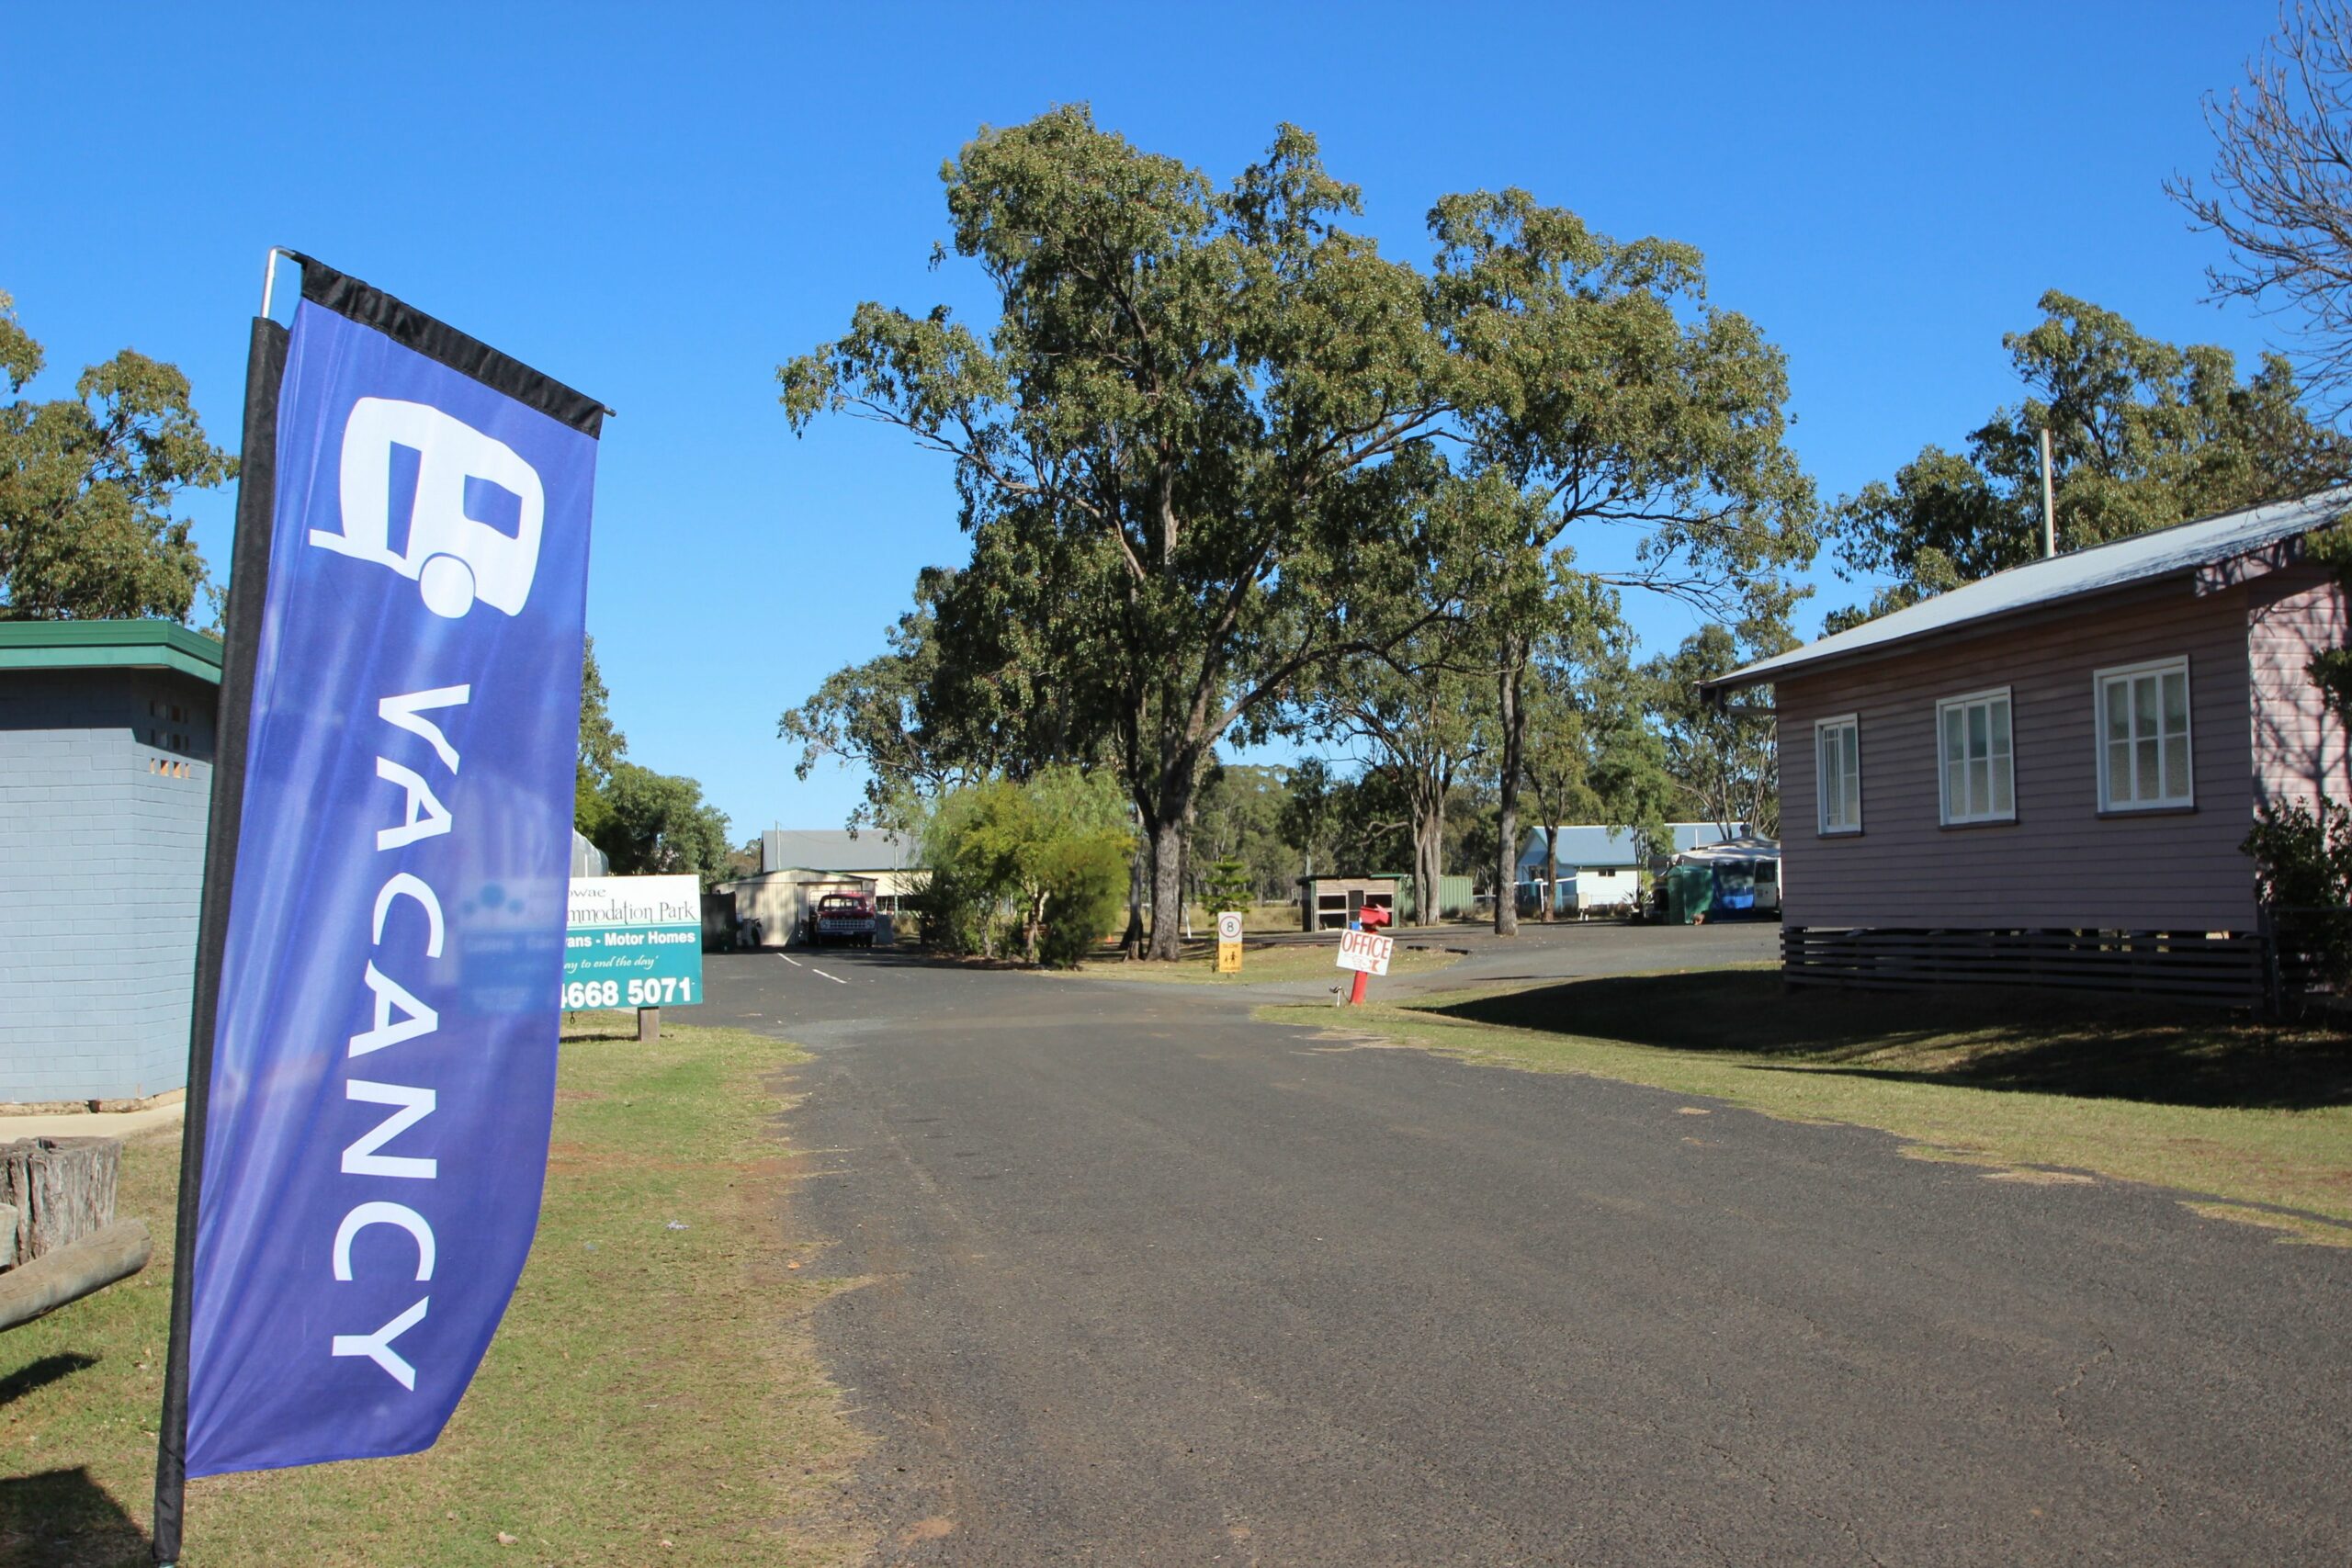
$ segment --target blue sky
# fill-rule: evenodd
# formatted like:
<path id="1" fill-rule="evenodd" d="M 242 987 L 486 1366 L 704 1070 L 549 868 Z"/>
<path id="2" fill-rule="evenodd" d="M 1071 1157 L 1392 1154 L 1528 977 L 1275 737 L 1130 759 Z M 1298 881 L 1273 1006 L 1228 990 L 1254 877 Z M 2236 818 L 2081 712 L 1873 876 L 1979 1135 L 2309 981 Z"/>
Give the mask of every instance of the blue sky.
<path id="1" fill-rule="evenodd" d="M 2184 5 L 1963 6 L 729 6 L 24 7 L 6 23 L 0 74 L 16 136 L 0 170 L 0 280 L 51 362 L 35 394 L 63 395 L 78 367 L 129 344 L 185 368 L 214 439 L 235 445 L 246 331 L 268 245 L 298 247 L 382 287 L 607 401 L 588 620 L 635 760 L 698 778 L 743 837 L 765 826 L 834 827 L 856 799 L 856 777 L 829 767 L 801 784 L 774 724 L 831 670 L 876 651 L 920 566 L 963 558 L 946 468 L 886 431 L 842 419 L 794 439 L 775 400 L 774 367 L 841 330 L 856 302 L 984 304 L 967 268 L 926 265 L 945 228 L 937 169 L 974 130 L 1081 99 L 1130 139 L 1229 178 L 1286 118 L 1317 133 L 1332 171 L 1363 187 L 1365 228 L 1394 255 L 1425 259 L 1422 216 L 1443 192 L 1518 184 L 1620 237 L 1658 233 L 1702 248 L 1714 303 L 1750 314 L 1791 356 L 1796 448 L 1827 499 L 1889 472 L 1929 440 L 1952 444 L 2017 390 L 1998 343 L 2053 286 L 2121 311 L 2145 332 L 2253 353 L 2282 342 L 2283 323 L 2200 302 L 2214 241 L 2188 231 L 2159 182 L 2211 162 L 2199 95 L 2233 84 L 2276 19 L 2271 0 Z M 232 501 L 226 491 L 186 502 L 207 557 L 226 563 Z M 1671 646 L 1692 624 L 1678 607 L 1647 605 L 1635 617 L 1649 646 Z M 1830 580 L 1802 627 L 1852 593 Z"/>

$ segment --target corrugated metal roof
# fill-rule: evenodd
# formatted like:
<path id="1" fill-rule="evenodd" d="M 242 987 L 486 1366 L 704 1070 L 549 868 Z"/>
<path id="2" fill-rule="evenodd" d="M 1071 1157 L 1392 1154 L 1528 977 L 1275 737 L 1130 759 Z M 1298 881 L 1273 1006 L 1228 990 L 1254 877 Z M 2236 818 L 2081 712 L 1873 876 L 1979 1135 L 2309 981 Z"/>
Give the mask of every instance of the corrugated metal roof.
<path id="1" fill-rule="evenodd" d="M 2181 573 L 2240 557 L 2327 525 L 2352 507 L 2352 485 L 2306 498 L 2196 521 L 2016 567 L 1775 657 L 1763 660 L 1706 684 L 1720 691 L 1759 683 L 1803 666 L 1876 650 L 1951 628 L 2125 585 Z"/>
<path id="2" fill-rule="evenodd" d="M 844 830 L 796 830 L 772 829 L 762 832 L 762 864 L 763 872 L 788 868 L 825 871 L 871 871 L 917 867 L 917 849 L 887 829 L 870 829 L 854 836 Z"/>
<path id="3" fill-rule="evenodd" d="M 1563 868 L 1631 868 L 1644 863 L 1630 830 L 1590 824 L 1561 827 L 1559 864 Z M 1668 824 L 1675 852 L 1680 852 L 1731 838 L 1719 824 L 1685 822 Z M 1522 876 L 1531 866 L 1540 866 L 1545 859 L 1544 829 L 1531 829 L 1519 864 Z"/>

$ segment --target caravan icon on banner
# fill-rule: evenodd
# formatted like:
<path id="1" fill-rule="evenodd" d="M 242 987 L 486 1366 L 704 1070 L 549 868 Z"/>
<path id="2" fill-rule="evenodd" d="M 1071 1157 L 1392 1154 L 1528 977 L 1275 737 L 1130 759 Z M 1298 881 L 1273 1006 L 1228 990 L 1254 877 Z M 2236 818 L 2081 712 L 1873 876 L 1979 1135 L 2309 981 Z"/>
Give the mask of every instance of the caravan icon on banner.
<path id="1" fill-rule="evenodd" d="M 362 397 L 354 404 L 345 428 L 340 455 L 341 533 L 313 528 L 308 534 L 311 544 L 387 567 L 417 582 L 425 607 L 444 618 L 459 619 L 479 601 L 513 616 L 523 609 L 536 572 L 546 503 L 540 476 L 512 447 L 429 404 L 379 397 Z M 506 533 L 481 513 L 511 511 L 514 531 Z M 394 547 L 396 513 L 404 500 L 407 513 L 400 547 Z M 405 468 L 413 488 L 403 497 L 394 475 Z"/>

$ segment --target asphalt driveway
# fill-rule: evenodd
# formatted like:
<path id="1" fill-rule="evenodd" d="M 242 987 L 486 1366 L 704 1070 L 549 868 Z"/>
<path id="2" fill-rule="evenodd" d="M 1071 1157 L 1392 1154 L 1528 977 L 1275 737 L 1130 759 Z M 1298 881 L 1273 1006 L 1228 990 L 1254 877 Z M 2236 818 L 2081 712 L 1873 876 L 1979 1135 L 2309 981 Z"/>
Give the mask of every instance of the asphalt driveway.
<path id="1" fill-rule="evenodd" d="M 1900 1155 L 1892 1139 L 1864 1130 L 1791 1124 L 1635 1086 L 1497 1071 L 1249 1018 L 1247 998 L 1181 985 L 1104 983 L 934 967 L 888 953 L 714 957 L 703 1021 L 766 1029 L 814 1048 L 787 1130 L 814 1168 L 795 1190 L 793 1229 L 831 1242 L 816 1267 L 865 1282 L 821 1309 L 819 1343 L 861 1420 L 881 1437 L 860 1486 L 890 1563 L 2345 1563 L 2352 1559 L 2352 1430 L 2345 1398 L 2352 1256 L 2195 1217 L 2161 1191 L 2107 1183 L 2027 1186 Z M 1702 950 L 1610 929 L 1472 959 L 1488 967 L 1656 968 Z"/>

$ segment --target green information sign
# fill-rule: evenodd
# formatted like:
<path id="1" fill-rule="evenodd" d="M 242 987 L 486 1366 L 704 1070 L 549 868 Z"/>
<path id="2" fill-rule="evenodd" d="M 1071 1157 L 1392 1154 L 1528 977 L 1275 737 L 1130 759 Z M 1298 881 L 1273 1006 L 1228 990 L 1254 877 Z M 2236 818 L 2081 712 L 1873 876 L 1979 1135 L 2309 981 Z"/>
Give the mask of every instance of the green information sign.
<path id="1" fill-rule="evenodd" d="M 701 891 L 696 876 L 574 878 L 571 882 L 561 1006 L 568 1010 L 697 1005 L 703 1001 Z"/>

